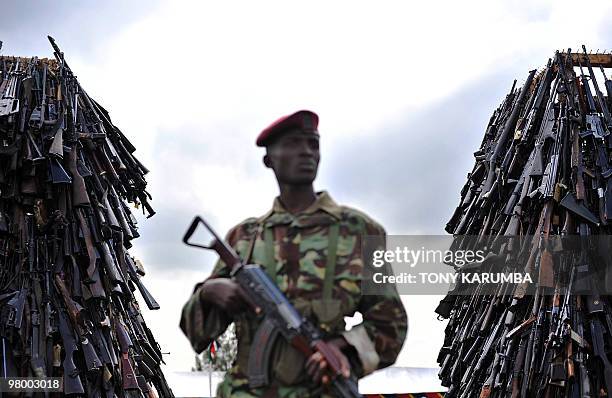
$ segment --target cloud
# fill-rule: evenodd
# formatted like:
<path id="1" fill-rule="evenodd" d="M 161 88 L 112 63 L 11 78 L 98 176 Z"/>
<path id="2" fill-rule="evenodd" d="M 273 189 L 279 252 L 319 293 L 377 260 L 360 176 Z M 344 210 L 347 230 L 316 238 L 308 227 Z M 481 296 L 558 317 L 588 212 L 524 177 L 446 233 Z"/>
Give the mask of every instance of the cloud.
<path id="1" fill-rule="evenodd" d="M 55 1 L 11 0 L 4 3 L 0 15 L 0 40 L 4 40 L 3 54 L 10 55 L 53 57 L 51 48 L 45 36 L 50 35 L 56 39 L 61 49 L 69 56 L 88 57 L 91 61 L 98 60 L 100 44 L 121 33 L 124 27 L 156 9 L 159 1 L 129 1 L 111 0 L 102 2 L 59 0 Z"/>
<path id="2" fill-rule="evenodd" d="M 346 141 L 336 140 L 335 156 L 328 160 L 324 174 L 328 184 L 339 195 L 361 205 L 379 219 L 391 234 L 411 233 L 416 234 L 444 234 L 443 227 L 459 201 L 459 192 L 465 181 L 465 177 L 473 165 L 472 153 L 478 149 L 491 114 L 507 93 L 514 69 L 507 66 L 482 77 L 444 99 L 433 104 L 417 109 L 407 109 L 403 119 L 382 123 L 376 131 L 366 137 Z"/>
<path id="3" fill-rule="evenodd" d="M 598 23 L 597 30 L 598 36 L 602 40 L 598 40 L 596 44 L 598 47 L 596 48 L 609 53 L 612 52 L 612 43 L 609 38 L 612 37 L 612 26 L 609 22 L 612 17 L 612 10 L 608 9 L 602 23 Z"/>

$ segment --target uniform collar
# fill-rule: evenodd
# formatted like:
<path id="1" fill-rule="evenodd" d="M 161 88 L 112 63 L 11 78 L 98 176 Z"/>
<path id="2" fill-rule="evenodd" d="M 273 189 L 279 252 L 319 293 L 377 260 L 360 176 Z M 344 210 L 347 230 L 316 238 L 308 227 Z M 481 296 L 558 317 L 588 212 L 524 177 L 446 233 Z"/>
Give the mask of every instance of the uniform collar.
<path id="1" fill-rule="evenodd" d="M 341 220 L 341 208 L 331 197 L 327 191 L 321 191 L 316 193 L 317 196 L 314 202 L 304 210 L 296 214 L 292 214 L 287 211 L 282 204 L 278 195 L 274 200 L 272 209 L 259 219 L 260 222 L 266 222 L 266 224 L 281 224 L 294 222 L 294 220 L 303 218 L 317 213 L 321 211 L 331 216 L 337 220 Z"/>

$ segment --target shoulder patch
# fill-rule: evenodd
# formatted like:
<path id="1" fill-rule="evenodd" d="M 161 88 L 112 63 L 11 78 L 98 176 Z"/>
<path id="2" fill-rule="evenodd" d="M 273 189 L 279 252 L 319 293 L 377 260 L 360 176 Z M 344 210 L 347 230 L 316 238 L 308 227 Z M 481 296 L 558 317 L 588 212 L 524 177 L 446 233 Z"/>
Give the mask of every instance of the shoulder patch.
<path id="1" fill-rule="evenodd" d="M 258 218 L 254 217 L 250 217 L 237 224 L 238 225 L 234 228 L 239 227 L 251 228 L 252 226 L 257 224 Z"/>
<path id="2" fill-rule="evenodd" d="M 367 234 L 386 234 L 386 233 L 382 225 L 376 221 L 364 212 L 360 210 L 347 206 L 341 206 L 343 219 L 345 219 L 350 222 L 352 222 L 363 225 L 363 227 Z"/>
<path id="3" fill-rule="evenodd" d="M 226 241 L 230 243 L 233 246 L 237 241 L 246 236 L 251 236 L 257 226 L 258 219 L 254 217 L 249 217 L 236 225 L 230 229 L 226 236 Z"/>

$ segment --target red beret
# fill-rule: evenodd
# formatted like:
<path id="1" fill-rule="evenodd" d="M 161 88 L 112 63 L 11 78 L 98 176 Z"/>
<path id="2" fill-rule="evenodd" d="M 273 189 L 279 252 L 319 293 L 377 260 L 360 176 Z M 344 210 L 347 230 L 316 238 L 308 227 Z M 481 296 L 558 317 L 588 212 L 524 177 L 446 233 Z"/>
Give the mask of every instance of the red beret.
<path id="1" fill-rule="evenodd" d="M 309 132 L 318 135 L 318 131 L 317 129 L 319 120 L 318 115 L 311 111 L 305 110 L 301 110 L 292 114 L 281 117 L 261 132 L 257 138 L 256 143 L 257 146 L 267 146 L 271 138 L 278 136 L 278 134 L 290 128 L 299 128 L 305 132 Z"/>

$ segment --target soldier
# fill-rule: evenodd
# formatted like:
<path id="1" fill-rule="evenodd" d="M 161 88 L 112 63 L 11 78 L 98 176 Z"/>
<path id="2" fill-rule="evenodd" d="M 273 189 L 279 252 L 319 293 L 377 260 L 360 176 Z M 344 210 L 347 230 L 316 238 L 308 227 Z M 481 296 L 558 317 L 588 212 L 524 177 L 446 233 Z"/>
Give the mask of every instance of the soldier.
<path id="1" fill-rule="evenodd" d="M 249 218 L 231 229 L 226 239 L 246 263 L 261 264 L 299 312 L 321 328 L 328 336 L 327 342 L 343 365 L 345 377 L 352 373 L 359 378 L 376 370 L 394 364 L 407 333 L 407 319 L 405 311 L 395 288 L 390 286 L 383 295 L 362 295 L 361 288 L 364 266 L 361 254 L 361 238 L 365 235 L 385 237 L 385 230 L 361 211 L 336 204 L 327 192 L 315 192 L 313 186 L 320 158 L 319 148 L 318 115 L 309 111 L 300 111 L 281 118 L 260 133 L 255 144 L 266 148 L 263 164 L 274 171 L 281 193 L 274 201 L 272 209 L 259 218 Z M 202 352 L 232 321 L 236 323 L 238 351 L 234 365 L 218 388 L 217 397 L 266 397 L 293 398 L 326 396 L 324 385 L 329 381 L 325 373 L 326 363 L 317 352 L 308 359 L 282 339 L 278 340 L 271 355 L 271 384 L 265 387 L 250 388 L 247 379 L 249 349 L 258 326 L 257 318 L 248 309 L 243 295 L 237 284 L 229 279 L 229 268 L 219 260 L 208 280 L 198 285 L 183 309 L 180 325 L 196 352 Z M 358 311 L 363 315 L 363 322 L 346 332 L 344 316 L 352 316 Z"/>

